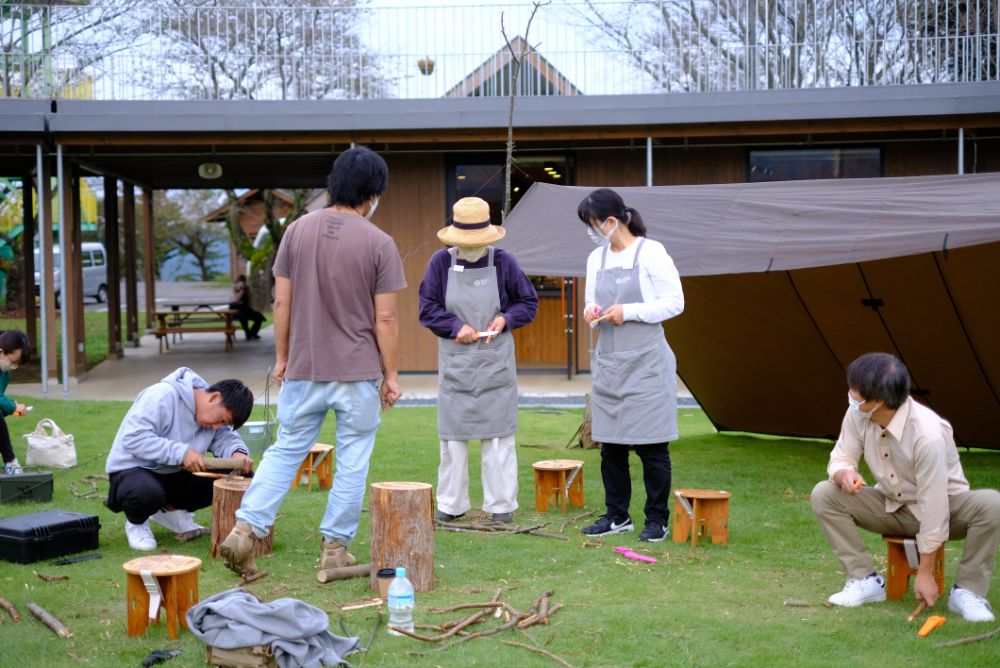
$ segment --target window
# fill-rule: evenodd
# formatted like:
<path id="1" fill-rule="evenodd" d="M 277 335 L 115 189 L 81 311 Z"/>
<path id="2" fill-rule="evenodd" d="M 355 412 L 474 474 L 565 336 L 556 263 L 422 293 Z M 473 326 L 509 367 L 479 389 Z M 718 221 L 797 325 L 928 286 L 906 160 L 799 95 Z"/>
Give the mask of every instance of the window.
<path id="1" fill-rule="evenodd" d="M 98 251 L 93 253 L 94 262 L 94 266 L 101 266 L 105 265 L 105 257 L 103 253 Z"/>
<path id="2" fill-rule="evenodd" d="M 761 182 L 812 179 L 853 178 L 869 178 L 882 176 L 882 162 L 881 147 L 859 147 L 855 148 L 822 148 L 749 150 L 748 178 L 749 182 Z"/>
<path id="3" fill-rule="evenodd" d="M 91 252 L 81 252 L 81 267 L 89 267 L 93 266 L 92 256 Z"/>

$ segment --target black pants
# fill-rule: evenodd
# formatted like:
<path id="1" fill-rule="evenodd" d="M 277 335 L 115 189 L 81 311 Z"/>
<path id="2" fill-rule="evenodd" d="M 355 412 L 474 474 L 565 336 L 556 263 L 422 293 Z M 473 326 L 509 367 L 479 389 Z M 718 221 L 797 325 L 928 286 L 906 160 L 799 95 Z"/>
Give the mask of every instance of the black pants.
<path id="1" fill-rule="evenodd" d="M 669 496 L 671 485 L 671 466 L 668 443 L 662 443 L 630 446 L 622 444 L 604 443 L 601 448 L 601 470 L 606 496 L 605 502 L 608 516 L 615 520 L 628 517 L 631 498 L 631 482 L 628 457 L 630 449 L 634 449 L 642 462 L 643 468 L 643 477 L 646 493 L 646 501 L 644 509 L 646 522 L 659 522 L 666 525 L 669 515 Z"/>
<path id="2" fill-rule="evenodd" d="M 234 303 L 229 306 L 237 311 L 236 317 L 245 333 L 247 339 L 256 338 L 265 319 L 262 313 L 256 311 L 248 305 Z"/>
<path id="3" fill-rule="evenodd" d="M 5 417 L 0 416 L 0 455 L 4 464 L 12 462 L 16 458 L 10 438 L 9 432 Z"/>
<path id="4" fill-rule="evenodd" d="M 214 479 L 196 476 L 186 471 L 169 474 L 159 474 L 143 468 L 134 468 L 109 474 L 110 484 L 107 508 L 115 512 L 124 512 L 128 521 L 134 524 L 142 524 L 153 514 L 168 506 L 189 511 L 194 511 L 211 505 L 213 497 L 213 487 Z"/>

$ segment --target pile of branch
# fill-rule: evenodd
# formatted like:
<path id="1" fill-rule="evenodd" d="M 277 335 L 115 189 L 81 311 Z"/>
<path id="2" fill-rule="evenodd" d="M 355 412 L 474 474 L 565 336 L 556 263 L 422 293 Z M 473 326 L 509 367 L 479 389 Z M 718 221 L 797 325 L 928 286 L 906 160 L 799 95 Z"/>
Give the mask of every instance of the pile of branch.
<path id="1" fill-rule="evenodd" d="M 567 541 L 568 537 L 550 532 L 542 531 L 549 523 L 538 524 L 524 527 L 498 522 L 476 523 L 458 523 L 435 520 L 436 526 L 448 531 L 474 533 L 503 534 L 501 535 L 527 534 Z"/>
<path id="2" fill-rule="evenodd" d="M 497 589 L 489 601 L 481 603 L 473 603 L 461 604 L 445 608 L 435 608 L 428 611 L 433 614 L 445 614 L 462 610 L 477 610 L 472 614 L 463 618 L 434 625 L 417 625 L 422 630 L 438 631 L 436 635 L 424 635 L 398 628 L 390 625 L 390 628 L 404 635 L 430 643 L 451 641 L 431 652 L 446 649 L 469 640 L 491 636 L 514 628 L 522 630 L 540 624 L 548 625 L 551 616 L 564 606 L 560 603 L 551 605 L 552 590 L 542 593 L 534 602 L 528 611 L 520 611 L 501 599 L 501 590 Z M 498 625 L 482 631 L 470 632 L 467 628 L 491 619 L 501 620 Z M 508 643 L 545 655 L 564 665 L 569 666 L 564 660 L 542 649 L 520 644 Z M 430 652 L 410 652 L 414 655 L 422 655 Z"/>
<path id="3" fill-rule="evenodd" d="M 107 476 L 102 476 L 90 474 L 81 477 L 80 482 L 90 485 L 92 489 L 86 490 L 81 492 L 77 488 L 75 483 L 69 482 L 69 488 L 75 497 L 84 499 L 91 498 L 98 498 L 100 493 L 97 482 L 110 480 Z"/>

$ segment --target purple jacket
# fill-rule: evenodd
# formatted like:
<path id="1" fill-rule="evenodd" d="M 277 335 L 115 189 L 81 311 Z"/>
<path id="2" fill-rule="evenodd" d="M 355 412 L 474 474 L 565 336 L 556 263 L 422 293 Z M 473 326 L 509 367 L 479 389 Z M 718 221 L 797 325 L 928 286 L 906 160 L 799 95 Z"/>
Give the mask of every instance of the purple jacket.
<path id="1" fill-rule="evenodd" d="M 447 249 L 441 249 L 434 254 L 429 262 L 424 278 L 419 287 L 420 323 L 442 338 L 456 338 L 464 322 L 445 308 L 445 296 L 451 260 Z M 535 317 L 538 305 L 538 299 L 535 289 L 512 255 L 500 249 L 494 249 L 494 265 L 498 279 L 501 314 L 505 319 L 507 331 L 532 323 Z M 473 264 L 459 258 L 456 262 L 468 268 L 485 268 L 488 262 L 488 253 Z"/>

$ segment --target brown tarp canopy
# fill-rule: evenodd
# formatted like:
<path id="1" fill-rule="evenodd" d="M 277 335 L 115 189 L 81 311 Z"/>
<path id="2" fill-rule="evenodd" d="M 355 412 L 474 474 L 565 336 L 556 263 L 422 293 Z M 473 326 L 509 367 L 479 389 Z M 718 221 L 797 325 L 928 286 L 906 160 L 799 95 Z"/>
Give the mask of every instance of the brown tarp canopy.
<path id="1" fill-rule="evenodd" d="M 682 315 L 664 324 L 669 342 L 677 354 L 679 374 L 718 429 L 813 437 L 836 437 L 846 406 L 845 370 L 850 361 L 868 351 L 889 351 L 904 360 L 913 375 L 913 395 L 950 420 L 962 445 L 1000 449 L 1000 173 L 970 175 L 782 182 L 770 183 L 616 188 L 628 205 L 642 213 L 650 238 L 663 242 L 682 275 L 687 307 Z M 513 253 L 528 274 L 583 276 L 591 244 L 576 214 L 577 205 L 594 188 L 534 184 L 506 219 L 507 236 L 500 246 Z"/>

